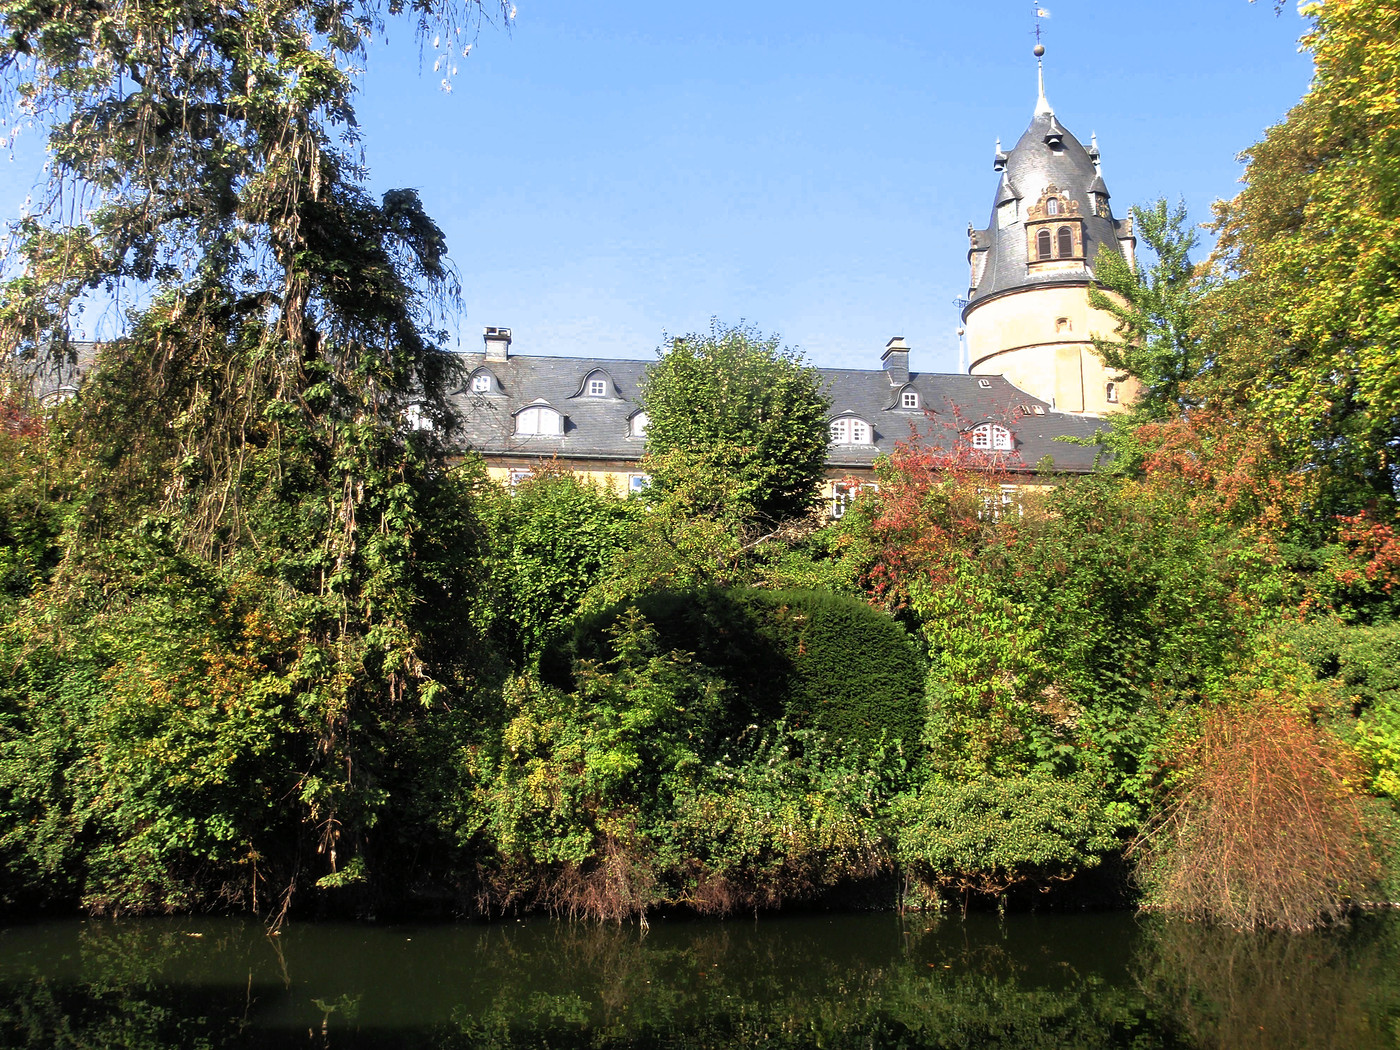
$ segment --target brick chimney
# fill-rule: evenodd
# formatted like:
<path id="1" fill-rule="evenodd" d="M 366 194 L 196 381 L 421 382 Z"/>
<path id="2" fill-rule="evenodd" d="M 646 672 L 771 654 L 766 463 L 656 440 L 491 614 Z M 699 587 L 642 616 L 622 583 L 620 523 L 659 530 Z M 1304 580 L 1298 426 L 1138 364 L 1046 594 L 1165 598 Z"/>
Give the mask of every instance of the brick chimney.
<path id="1" fill-rule="evenodd" d="M 484 330 L 485 355 L 488 360 L 504 361 L 509 358 L 509 350 L 512 340 L 510 328 L 487 326 Z"/>

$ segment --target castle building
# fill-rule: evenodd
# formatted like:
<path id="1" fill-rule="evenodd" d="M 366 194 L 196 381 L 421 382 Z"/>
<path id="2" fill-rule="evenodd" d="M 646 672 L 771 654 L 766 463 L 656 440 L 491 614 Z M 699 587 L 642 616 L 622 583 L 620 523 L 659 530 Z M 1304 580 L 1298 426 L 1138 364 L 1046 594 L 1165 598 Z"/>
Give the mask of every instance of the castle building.
<path id="1" fill-rule="evenodd" d="M 1136 382 L 1112 372 L 1093 349 L 1092 336 L 1113 337 L 1115 323 L 1111 315 L 1090 306 L 1087 295 L 1095 261 L 1103 252 L 1116 252 L 1135 265 L 1135 240 L 1131 218 L 1114 218 L 1094 136 L 1088 150 L 1060 123 L 1045 96 L 1042 69 L 1038 102 L 1030 125 L 1008 155 L 998 141 L 993 163 L 999 179 L 987 229 L 969 228 L 969 290 L 962 316 L 971 374 L 1000 376 L 1065 413 L 1101 415 L 1119 411 L 1139 394 Z M 1037 44 L 1037 58 L 1045 51 Z"/>
<path id="2" fill-rule="evenodd" d="M 1061 125 L 1045 98 L 1042 71 L 1039 96 L 1030 126 L 1010 153 L 996 152 L 997 191 L 988 228 L 970 231 L 970 287 L 962 317 L 969 354 L 969 375 L 912 371 L 909 347 L 900 336 L 887 341 L 876 369 L 819 369 L 832 404 L 824 495 L 833 514 L 840 514 L 852 485 L 873 481 L 875 460 L 914 436 L 944 446 L 957 439 L 994 454 L 999 467 L 1031 485 L 1045 468 L 1067 475 L 1093 471 L 1101 449 L 1081 442 L 1102 427 L 1101 416 L 1121 409 L 1137 394 L 1134 382 L 1111 372 L 1093 350 L 1092 334 L 1113 335 L 1112 317 L 1089 306 L 1087 292 L 1096 258 L 1104 251 L 1120 252 L 1132 263 L 1135 244 L 1131 220 L 1113 218 L 1095 141 L 1087 150 Z M 512 353 L 510 328 L 485 328 L 483 351 L 463 355 L 467 380 L 456 396 L 466 445 L 482 455 L 493 478 L 512 484 L 543 463 L 556 462 L 618 492 L 637 491 L 648 484 L 641 465 L 647 420 L 640 397 L 648 361 Z"/>

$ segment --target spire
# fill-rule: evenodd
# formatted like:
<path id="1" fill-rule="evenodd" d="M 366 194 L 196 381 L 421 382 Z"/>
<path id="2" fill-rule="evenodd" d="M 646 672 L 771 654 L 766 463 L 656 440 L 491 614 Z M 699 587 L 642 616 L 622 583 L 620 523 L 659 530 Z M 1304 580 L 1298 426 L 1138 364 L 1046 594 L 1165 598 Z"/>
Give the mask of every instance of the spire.
<path id="1" fill-rule="evenodd" d="M 1045 93 L 1042 57 L 1046 51 L 1042 44 L 1037 43 L 1032 51 L 1037 56 L 1038 82 L 1038 98 L 1035 112 L 1035 116 L 1053 115 L 1053 110 L 1046 97 Z"/>

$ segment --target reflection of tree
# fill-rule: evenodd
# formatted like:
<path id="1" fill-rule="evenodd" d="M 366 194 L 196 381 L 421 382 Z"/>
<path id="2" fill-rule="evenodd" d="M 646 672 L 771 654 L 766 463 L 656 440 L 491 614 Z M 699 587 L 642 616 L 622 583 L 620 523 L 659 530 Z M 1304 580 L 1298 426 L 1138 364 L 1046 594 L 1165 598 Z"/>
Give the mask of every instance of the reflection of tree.
<path id="1" fill-rule="evenodd" d="M 1400 929 L 1393 921 L 1369 920 L 1356 929 L 1299 934 L 1252 934 L 1197 924 L 1162 922 L 1150 924 L 1139 962 L 1140 983 L 1149 998 L 1194 1045 L 1203 1049 L 1252 1047 L 1291 1050 L 1346 1048 L 1354 1050 L 1395 1046 L 1394 1017 L 1400 974 Z"/>
<path id="2" fill-rule="evenodd" d="M 0 1047 L 128 1050 L 270 1048 L 274 1050 L 507 1050 L 542 1047 L 596 1050 L 747 1048 L 1043 1048 L 1047 1050 L 1342 1047 L 1363 1050 L 1392 1045 L 1387 1026 L 1400 989 L 1400 925 L 1387 916 L 1355 930 L 1303 936 L 1247 935 L 1167 922 L 1139 928 L 1126 916 L 951 920 L 905 924 L 893 916 L 834 916 L 747 923 L 654 922 L 648 935 L 633 928 L 538 922 L 418 928 L 291 927 L 282 938 L 286 973 L 259 927 L 219 923 L 86 924 L 62 929 L 44 948 L 50 962 L 27 978 L 11 965 L 0 965 Z"/>

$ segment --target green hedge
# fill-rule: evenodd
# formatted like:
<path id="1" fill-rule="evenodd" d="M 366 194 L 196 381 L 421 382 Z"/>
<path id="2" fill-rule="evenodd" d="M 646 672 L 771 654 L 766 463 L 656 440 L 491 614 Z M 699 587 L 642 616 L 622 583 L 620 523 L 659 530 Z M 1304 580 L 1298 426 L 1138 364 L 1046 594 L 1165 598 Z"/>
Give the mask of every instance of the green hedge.
<path id="1" fill-rule="evenodd" d="M 654 592 L 584 619 L 571 635 L 548 648 L 541 661 L 541 675 L 547 683 L 572 690 L 574 663 L 579 660 L 611 661 L 608 630 L 625 607 L 634 606 L 656 630 L 659 648 L 693 653 L 698 664 L 727 683 L 724 713 L 715 729 L 719 737 L 735 737 L 750 725 L 764 726 L 785 718 L 790 726 L 815 728 L 833 742 L 864 748 L 898 739 L 913 747 L 922 736 L 924 667 L 917 645 L 896 621 L 854 598 L 818 590 L 708 589 L 684 592 Z"/>

